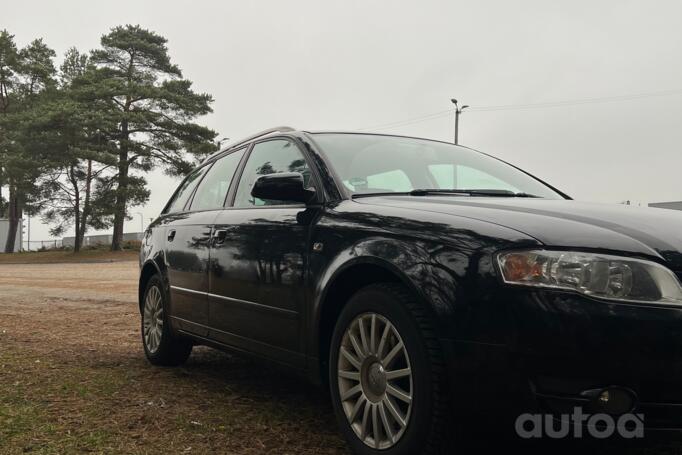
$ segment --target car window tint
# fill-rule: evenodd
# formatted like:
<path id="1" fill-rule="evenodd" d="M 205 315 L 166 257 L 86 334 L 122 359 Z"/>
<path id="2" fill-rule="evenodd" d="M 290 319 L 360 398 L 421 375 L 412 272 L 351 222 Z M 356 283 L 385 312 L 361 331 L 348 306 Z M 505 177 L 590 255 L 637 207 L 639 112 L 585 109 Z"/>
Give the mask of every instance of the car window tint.
<path id="1" fill-rule="evenodd" d="M 241 149 L 225 156 L 216 161 L 199 185 L 192 201 L 191 208 L 194 211 L 215 209 L 223 207 L 225 198 L 236 170 L 243 155 L 245 149 Z"/>
<path id="2" fill-rule="evenodd" d="M 278 205 L 299 204 L 293 201 L 277 201 L 254 198 L 251 194 L 251 190 L 256 179 L 263 175 L 288 172 L 298 172 L 303 175 L 305 187 L 309 186 L 310 176 L 310 171 L 303 155 L 295 144 L 287 140 L 273 140 L 256 144 L 251 153 L 245 167 L 240 180 L 234 205 L 236 207 L 248 207 L 272 205 Z"/>
<path id="3" fill-rule="evenodd" d="M 174 199 L 170 205 L 166 213 L 171 213 L 183 211 L 184 207 L 196 186 L 201 179 L 201 178 L 208 168 L 208 166 L 204 166 L 204 167 L 197 169 L 191 173 L 189 175 L 183 182 L 175 194 Z"/>

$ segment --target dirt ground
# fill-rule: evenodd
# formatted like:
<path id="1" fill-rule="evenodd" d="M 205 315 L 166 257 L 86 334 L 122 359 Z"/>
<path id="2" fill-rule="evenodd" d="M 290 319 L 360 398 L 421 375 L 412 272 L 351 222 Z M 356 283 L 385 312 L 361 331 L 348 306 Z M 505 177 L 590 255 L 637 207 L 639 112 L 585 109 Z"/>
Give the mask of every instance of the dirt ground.
<path id="1" fill-rule="evenodd" d="M 96 264 L 48 264 L 0 265 L 0 454 L 33 452 L 42 453 L 223 453 L 256 454 L 266 453 L 331 454 L 346 453 L 325 395 L 295 377 L 205 348 L 196 349 L 186 366 L 174 369 L 153 367 L 146 362 L 140 345 L 136 301 L 137 263 L 128 261 Z"/>
<path id="2" fill-rule="evenodd" d="M 327 395 L 298 378 L 272 368 L 204 348 L 196 348 L 187 364 L 180 368 L 155 368 L 146 362 L 139 341 L 139 316 L 136 306 L 137 263 L 129 260 L 120 262 L 77 264 L 0 264 L 0 454 L 29 453 L 123 453 L 346 454 L 347 450 L 339 435 Z M 661 443 L 642 443 L 601 447 L 593 453 L 644 454 L 682 454 L 682 444 L 665 440 Z M 486 453 L 479 449 L 468 453 Z"/>

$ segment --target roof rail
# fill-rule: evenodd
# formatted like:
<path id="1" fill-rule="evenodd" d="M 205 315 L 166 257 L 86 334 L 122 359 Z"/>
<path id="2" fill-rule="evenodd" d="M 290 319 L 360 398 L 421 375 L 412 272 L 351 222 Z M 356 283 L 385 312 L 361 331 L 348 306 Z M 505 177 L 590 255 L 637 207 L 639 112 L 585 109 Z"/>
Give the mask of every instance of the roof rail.
<path id="1" fill-rule="evenodd" d="M 279 132 L 285 132 L 296 131 L 294 128 L 286 126 L 279 126 L 277 127 L 269 128 L 253 135 L 247 137 L 236 142 L 232 143 L 218 151 L 212 154 L 207 158 L 203 161 L 205 162 L 209 160 L 215 156 L 225 151 L 258 138 L 272 133 Z"/>

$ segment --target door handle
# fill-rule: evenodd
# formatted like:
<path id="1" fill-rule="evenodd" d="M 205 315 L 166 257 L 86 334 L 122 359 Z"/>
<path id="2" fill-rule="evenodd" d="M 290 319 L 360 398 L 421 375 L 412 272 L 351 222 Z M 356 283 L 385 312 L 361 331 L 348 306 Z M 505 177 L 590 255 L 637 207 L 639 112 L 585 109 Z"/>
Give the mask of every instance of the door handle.
<path id="1" fill-rule="evenodd" d="M 168 232 L 167 239 L 170 243 L 171 242 L 174 240 L 176 234 L 176 230 L 171 230 Z"/>
<path id="2" fill-rule="evenodd" d="M 214 244 L 223 244 L 227 236 L 227 230 L 223 229 L 219 229 L 214 231 L 212 236 L 213 238 Z"/>

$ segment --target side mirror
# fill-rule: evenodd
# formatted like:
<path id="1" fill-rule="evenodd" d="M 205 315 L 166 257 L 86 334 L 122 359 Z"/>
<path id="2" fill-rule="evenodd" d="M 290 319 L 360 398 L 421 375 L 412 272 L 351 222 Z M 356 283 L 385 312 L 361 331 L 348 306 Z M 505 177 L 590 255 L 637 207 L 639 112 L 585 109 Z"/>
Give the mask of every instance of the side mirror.
<path id="1" fill-rule="evenodd" d="M 303 203 L 309 203 L 315 196 L 315 190 L 312 188 L 305 188 L 303 175 L 301 173 L 294 172 L 290 173 L 279 173 L 264 175 L 256 179 L 253 185 L 251 193 L 252 196 L 260 199 L 280 201 L 289 201 Z"/>

